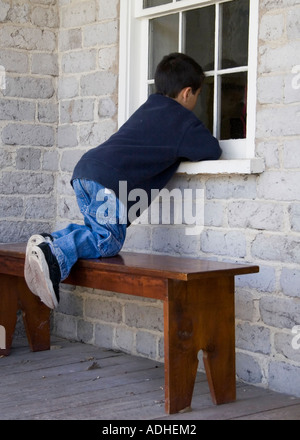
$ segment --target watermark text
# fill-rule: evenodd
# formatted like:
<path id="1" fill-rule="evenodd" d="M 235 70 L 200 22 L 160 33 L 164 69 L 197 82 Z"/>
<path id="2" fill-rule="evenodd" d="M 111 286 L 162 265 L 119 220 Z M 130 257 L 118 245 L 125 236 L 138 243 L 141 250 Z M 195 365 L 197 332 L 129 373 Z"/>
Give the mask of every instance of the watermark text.
<path id="1" fill-rule="evenodd" d="M 300 348 L 300 325 L 296 325 L 298 326 L 294 326 L 291 333 L 295 335 L 292 340 L 292 348 L 295 350 L 299 350 Z"/>
<path id="2" fill-rule="evenodd" d="M 295 91 L 296 90 L 300 89 L 300 65 L 297 65 L 293 67 L 292 72 L 295 75 L 292 80 L 292 87 Z"/>

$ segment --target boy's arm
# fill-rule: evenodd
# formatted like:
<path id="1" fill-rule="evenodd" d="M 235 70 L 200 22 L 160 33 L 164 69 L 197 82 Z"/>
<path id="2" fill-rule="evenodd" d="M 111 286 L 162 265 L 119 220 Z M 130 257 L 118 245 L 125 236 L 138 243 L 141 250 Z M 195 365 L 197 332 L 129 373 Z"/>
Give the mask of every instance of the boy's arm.
<path id="1" fill-rule="evenodd" d="M 201 121 L 197 121 L 197 123 L 194 123 L 186 132 L 180 144 L 178 152 L 178 156 L 184 160 L 194 161 L 213 160 L 218 160 L 222 154 L 222 150 L 217 139 L 216 139 L 204 125 Z"/>

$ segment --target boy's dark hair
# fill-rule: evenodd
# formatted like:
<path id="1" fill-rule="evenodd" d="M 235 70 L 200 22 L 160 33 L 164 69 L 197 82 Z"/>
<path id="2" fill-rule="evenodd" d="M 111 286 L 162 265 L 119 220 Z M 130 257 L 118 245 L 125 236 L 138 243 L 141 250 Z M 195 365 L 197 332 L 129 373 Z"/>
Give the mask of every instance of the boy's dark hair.
<path id="1" fill-rule="evenodd" d="M 163 58 L 162 61 L 158 64 L 155 75 L 155 79 L 156 93 L 158 93 L 171 98 L 176 98 L 182 89 L 186 87 L 191 87 L 194 94 L 202 86 L 205 76 L 202 67 L 192 58 L 187 55 L 180 53 L 171 53 Z"/>

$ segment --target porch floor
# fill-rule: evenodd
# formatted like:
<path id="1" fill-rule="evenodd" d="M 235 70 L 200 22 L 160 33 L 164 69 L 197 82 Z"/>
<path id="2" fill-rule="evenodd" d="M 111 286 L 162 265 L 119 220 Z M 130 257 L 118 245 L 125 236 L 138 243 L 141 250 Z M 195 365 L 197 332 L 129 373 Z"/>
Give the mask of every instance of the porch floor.
<path id="1" fill-rule="evenodd" d="M 30 352 L 27 341 L 19 338 L 14 342 L 10 357 L 0 358 L 0 377 L 1 385 L 0 420 L 157 420 L 161 421 L 198 420 L 300 420 L 300 399 L 237 382 L 237 402 L 215 407 L 212 403 L 205 374 L 198 373 L 194 394 L 191 412 L 167 416 L 164 410 L 164 365 L 154 361 L 59 338 L 52 338 L 51 350 L 37 353 Z"/>

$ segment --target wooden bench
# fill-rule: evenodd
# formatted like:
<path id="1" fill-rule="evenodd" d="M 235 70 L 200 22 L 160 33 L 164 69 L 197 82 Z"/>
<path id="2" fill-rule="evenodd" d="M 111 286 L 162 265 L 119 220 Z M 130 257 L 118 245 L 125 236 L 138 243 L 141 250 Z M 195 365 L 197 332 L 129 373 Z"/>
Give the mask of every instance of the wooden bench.
<path id="1" fill-rule="evenodd" d="M 222 404 L 234 401 L 236 397 L 235 346 L 235 309 L 234 304 L 235 276 L 259 272 L 259 267 L 223 263 L 211 261 L 124 252 L 116 257 L 96 260 L 79 260 L 64 283 L 160 300 L 164 302 L 165 395 L 165 408 L 167 413 L 176 413 L 188 409 L 191 404 L 198 364 L 198 352 L 203 349 L 203 358 L 212 399 L 215 404 Z M 16 322 L 17 309 L 21 309 L 31 351 L 42 351 L 50 348 L 50 328 L 49 321 L 50 311 L 27 288 L 24 278 L 25 244 L 0 244 L 0 325 L 6 329 L 6 348 L 0 351 L 0 356 L 9 354 Z"/>

